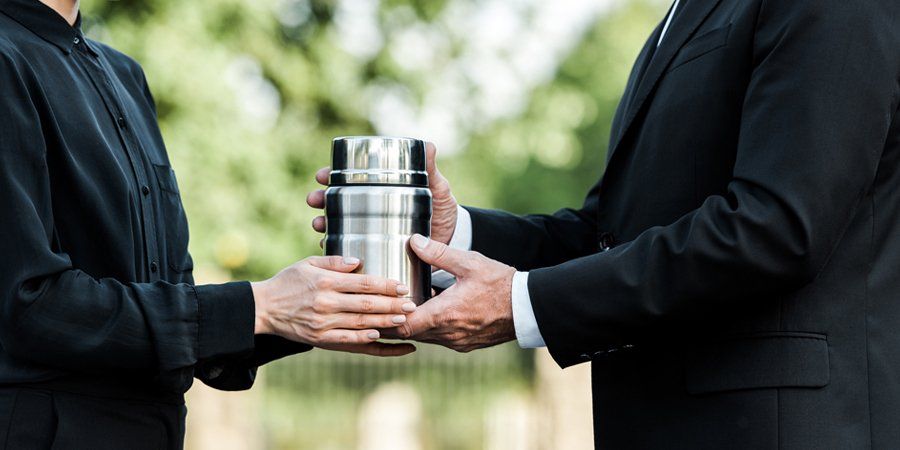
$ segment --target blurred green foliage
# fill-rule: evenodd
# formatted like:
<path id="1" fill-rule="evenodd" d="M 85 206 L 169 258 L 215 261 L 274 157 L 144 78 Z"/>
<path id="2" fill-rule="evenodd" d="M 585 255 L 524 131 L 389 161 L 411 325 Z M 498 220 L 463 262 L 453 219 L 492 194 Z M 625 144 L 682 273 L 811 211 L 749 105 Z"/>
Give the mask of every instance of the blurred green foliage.
<path id="1" fill-rule="evenodd" d="M 203 270 L 234 278 L 264 278 L 296 260 L 321 251 L 309 224 L 316 213 L 305 205 L 305 195 L 316 186 L 311 175 L 329 162 L 330 141 L 334 136 L 377 133 L 371 122 L 368 87 L 373 84 L 401 85 L 422 102 L 424 81 L 463 51 L 452 47 L 436 66 L 408 68 L 391 58 L 391 41 L 402 23 L 429 25 L 452 1 L 388 0 L 380 2 L 378 20 L 386 44 L 369 58 L 351 54 L 339 46 L 334 21 L 338 1 L 227 0 L 182 2 L 170 0 L 83 0 L 88 34 L 130 55 L 142 64 L 158 105 L 160 123 L 183 193 L 192 231 L 191 249 L 202 278 Z M 603 15 L 560 66 L 555 78 L 530 92 L 524 112 L 476 127 L 462 151 L 440 161 L 462 203 L 522 212 L 549 212 L 564 206 L 579 206 L 586 191 L 601 174 L 611 118 L 633 59 L 649 30 L 662 14 L 659 1 L 630 2 Z M 246 98 L 275 99 L 274 113 L 247 108 Z M 456 0 L 460 3 L 480 4 L 477 0 Z"/>
<path id="2" fill-rule="evenodd" d="M 466 59 L 472 45 L 445 17 L 454 11 L 476 10 L 486 3 L 476 0 L 356 0 L 352 5 L 374 4 L 377 35 L 381 42 L 370 51 L 348 51 L 342 41 L 340 1 L 312 0 L 82 0 L 87 33 L 135 58 L 143 66 L 158 105 L 159 118 L 188 213 L 198 282 L 267 277 L 296 260 L 321 252 L 310 223 L 317 213 L 304 204 L 307 193 L 316 188 L 313 172 L 329 163 L 330 141 L 334 136 L 379 133 L 373 106 L 378 90 L 398 90 L 419 107 L 434 99 L 428 94 L 435 78 Z M 460 149 L 438 161 L 461 203 L 484 207 L 498 207 L 515 212 L 551 212 L 561 207 L 579 206 L 587 190 L 601 176 L 612 117 L 633 61 L 650 30 L 665 14 L 663 0 L 613 1 L 580 36 L 549 77 L 522 93 L 522 109 L 495 117 L 474 114 L 461 129 Z M 429 427 L 446 431 L 433 448 L 479 448 L 480 431 L 460 432 L 486 403 L 485 395 L 505 389 L 521 390 L 531 383 L 529 352 L 516 351 L 514 345 L 496 349 L 499 363 L 472 374 L 489 374 L 485 379 L 453 375 L 454 370 L 418 364 L 426 354 L 388 363 L 319 352 L 282 362 L 269 369 L 272 445 L 285 448 L 346 448 L 353 435 L 326 425 L 353 418 L 362 392 L 398 377 L 422 390 Z M 438 48 L 426 48 L 427 64 L 396 57 L 408 29 L 426 30 L 437 36 Z M 475 103 L 485 94 L 463 77 L 458 87 L 465 102 Z M 465 374 L 468 354 L 446 360 Z M 301 427 L 281 426 L 282 422 L 301 423 L 317 418 L 326 422 Z M 353 382 L 357 373 L 373 374 L 367 385 Z M 308 371 L 305 367 L 326 367 L 320 371 Z"/>

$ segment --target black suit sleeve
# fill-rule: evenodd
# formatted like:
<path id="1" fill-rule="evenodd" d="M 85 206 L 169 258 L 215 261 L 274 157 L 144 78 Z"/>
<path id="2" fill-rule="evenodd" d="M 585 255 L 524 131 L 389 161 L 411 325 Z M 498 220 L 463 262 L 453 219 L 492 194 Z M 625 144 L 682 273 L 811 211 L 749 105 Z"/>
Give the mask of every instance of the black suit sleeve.
<path id="1" fill-rule="evenodd" d="M 42 121 L 14 64 L 0 57 L 0 84 L 3 88 L 0 104 L 0 278 L 0 346 L 13 357 L 45 366 L 85 373 L 124 373 L 130 371 L 161 373 L 193 366 L 202 361 L 228 355 L 247 353 L 253 349 L 254 303 L 249 283 L 200 286 L 162 282 L 130 283 L 108 278 L 96 278 L 76 268 L 56 238 L 46 146 L 41 128 Z"/>
<path id="2" fill-rule="evenodd" d="M 232 391 L 249 389 L 254 383 L 258 367 L 284 357 L 309 351 L 314 347 L 309 345 L 295 342 L 273 335 L 256 335 L 253 353 L 245 356 L 225 358 L 218 360 L 205 361 L 198 366 L 196 377 L 209 386 L 221 390 Z"/>
<path id="3" fill-rule="evenodd" d="M 539 327 L 553 357 L 564 367 L 584 360 L 579 355 L 635 341 L 660 327 L 704 318 L 720 307 L 731 308 L 789 288 L 796 288 L 811 282 L 823 268 L 854 213 L 869 193 L 900 97 L 898 90 L 898 40 L 895 19 L 882 2 L 846 2 L 842 0 L 769 1 L 762 2 L 754 43 L 754 68 L 746 94 L 736 162 L 726 195 L 708 197 L 700 207 L 669 226 L 653 228 L 609 252 L 594 254 L 530 273 L 529 290 Z"/>
<path id="4" fill-rule="evenodd" d="M 537 215 L 519 216 L 502 211 L 466 207 L 472 218 L 472 249 L 477 251 L 493 259 L 501 261 L 522 271 L 554 265 L 598 251 L 597 244 L 597 194 L 599 183 L 589 192 L 581 209 L 563 209 L 552 215 Z"/>

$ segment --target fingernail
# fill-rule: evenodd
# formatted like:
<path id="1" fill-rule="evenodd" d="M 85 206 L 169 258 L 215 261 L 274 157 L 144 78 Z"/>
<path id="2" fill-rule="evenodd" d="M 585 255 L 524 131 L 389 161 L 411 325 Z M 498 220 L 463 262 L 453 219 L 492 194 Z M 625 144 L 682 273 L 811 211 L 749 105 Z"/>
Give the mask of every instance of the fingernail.
<path id="1" fill-rule="evenodd" d="M 410 291 L 409 287 L 408 287 L 404 285 L 398 285 L 396 289 L 397 294 L 400 295 L 405 295 L 409 293 Z"/>
<path id="2" fill-rule="evenodd" d="M 346 265 L 355 265 L 359 264 L 360 260 L 358 258 L 350 256 L 345 256 L 343 259 L 343 263 Z"/>
<path id="3" fill-rule="evenodd" d="M 392 318 L 392 322 L 395 324 L 400 324 L 405 323 L 407 319 L 405 315 L 397 315 Z"/>
<path id="4" fill-rule="evenodd" d="M 420 249 L 424 249 L 428 244 L 429 243 L 429 239 L 421 235 L 417 234 L 415 234 L 411 239 L 412 244 L 415 246 Z"/>
<path id="5" fill-rule="evenodd" d="M 409 303 L 404 303 L 401 308 L 404 312 L 413 312 L 417 309 L 417 305 L 416 304 L 412 302 L 407 302 Z"/>
<path id="6" fill-rule="evenodd" d="M 374 331 L 367 333 L 367 337 L 370 339 L 378 339 L 380 335 L 379 332 L 375 331 Z"/>

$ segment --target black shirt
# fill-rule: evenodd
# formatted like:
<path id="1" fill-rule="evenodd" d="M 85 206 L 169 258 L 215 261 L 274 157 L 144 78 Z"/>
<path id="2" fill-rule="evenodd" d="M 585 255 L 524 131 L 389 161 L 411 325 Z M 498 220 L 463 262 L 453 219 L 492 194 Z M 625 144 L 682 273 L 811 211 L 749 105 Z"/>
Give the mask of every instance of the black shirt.
<path id="1" fill-rule="evenodd" d="M 198 366 L 198 377 L 216 387 L 232 389 L 250 387 L 256 364 L 261 363 L 259 351 L 254 355 L 254 302 L 248 282 L 194 287 L 188 244 L 188 228 L 175 177 L 157 123 L 154 103 L 140 66 L 127 56 L 82 35 L 78 22 L 73 28 L 59 14 L 37 0 L 0 0 L 0 257 L 0 385 L 37 384 L 134 396 L 181 398 Z M 281 347 L 276 355 L 264 355 L 263 360 L 307 348 L 264 337 L 264 341 Z"/>

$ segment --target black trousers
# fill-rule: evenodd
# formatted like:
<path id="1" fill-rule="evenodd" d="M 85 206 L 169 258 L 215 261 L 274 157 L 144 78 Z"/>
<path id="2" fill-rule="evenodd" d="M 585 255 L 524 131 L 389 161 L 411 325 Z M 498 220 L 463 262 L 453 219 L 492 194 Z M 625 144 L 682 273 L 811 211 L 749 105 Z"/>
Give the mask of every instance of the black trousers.
<path id="1" fill-rule="evenodd" d="M 27 388 L 0 388 L 0 449 L 21 450 L 55 449 L 116 450 L 120 449 L 141 450 L 183 450 L 186 407 L 182 404 L 169 404 L 102 398 L 51 390 Z"/>

